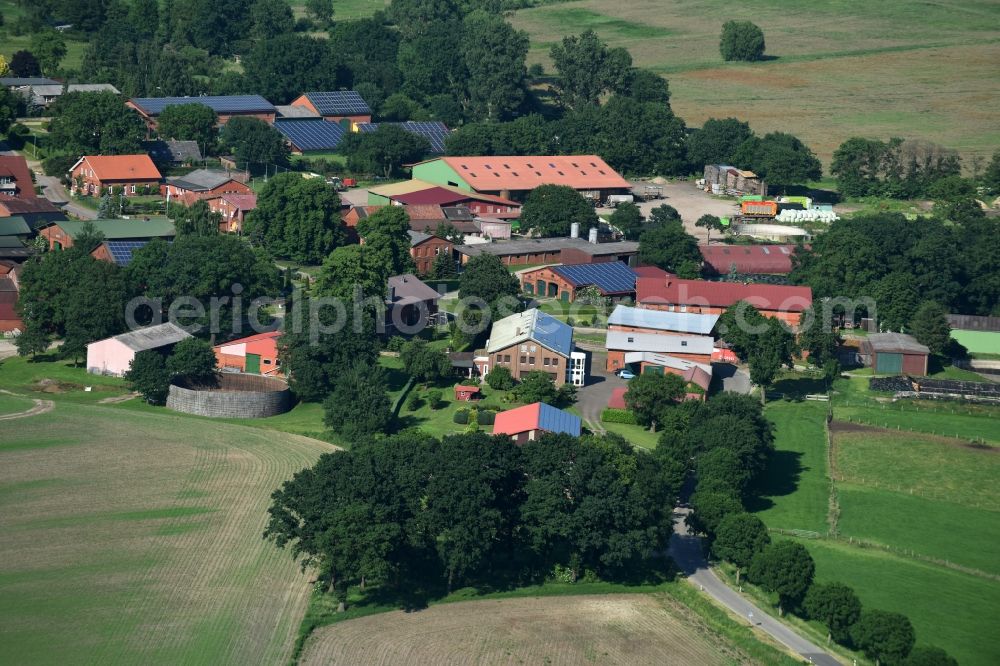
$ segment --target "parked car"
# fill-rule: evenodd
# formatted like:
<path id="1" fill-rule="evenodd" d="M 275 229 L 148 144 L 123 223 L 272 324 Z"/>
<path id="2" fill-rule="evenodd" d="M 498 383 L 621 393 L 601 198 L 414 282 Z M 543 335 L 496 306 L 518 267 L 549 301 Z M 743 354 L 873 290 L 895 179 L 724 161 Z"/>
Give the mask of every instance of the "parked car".
<path id="1" fill-rule="evenodd" d="M 626 380 L 630 380 L 636 376 L 631 370 L 625 369 L 621 369 L 616 373 L 618 377 Z"/>

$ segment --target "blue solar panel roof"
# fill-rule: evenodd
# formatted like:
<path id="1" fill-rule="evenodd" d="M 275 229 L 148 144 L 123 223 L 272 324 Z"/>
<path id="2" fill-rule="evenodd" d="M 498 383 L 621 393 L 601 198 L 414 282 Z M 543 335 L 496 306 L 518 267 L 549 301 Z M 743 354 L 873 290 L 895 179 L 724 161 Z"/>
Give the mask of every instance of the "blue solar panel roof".
<path id="1" fill-rule="evenodd" d="M 105 242 L 115 264 L 124 266 L 129 264 L 135 251 L 140 249 L 148 244 L 149 240 L 137 241 L 132 240 L 122 241 L 110 240 Z"/>
<path id="2" fill-rule="evenodd" d="M 444 123 L 437 121 L 423 122 L 407 121 L 399 123 L 357 123 L 358 131 L 362 133 L 374 132 L 381 125 L 396 125 L 409 132 L 426 138 L 431 146 L 430 153 L 443 155 L 446 151 L 445 146 L 445 139 L 451 132 Z"/>
<path id="3" fill-rule="evenodd" d="M 308 92 L 304 94 L 321 115 L 371 115 L 371 108 L 356 91 L 350 90 L 348 91 Z"/>
<path id="4" fill-rule="evenodd" d="M 545 403 L 539 403 L 539 412 L 538 427 L 543 430 L 554 433 L 564 433 L 575 436 L 581 435 L 581 419 L 574 415 L 551 406 Z"/>
<path id="5" fill-rule="evenodd" d="M 298 149 L 304 151 L 335 150 L 345 135 L 347 131 L 337 123 L 319 119 L 288 119 L 286 120 L 275 120 L 274 127 L 282 134 Z"/>
<path id="6" fill-rule="evenodd" d="M 535 308 L 535 315 L 534 324 L 531 329 L 531 338 L 543 345 L 566 356 L 571 355 L 573 344 L 572 339 L 574 330 L 567 324 Z"/>
<path id="7" fill-rule="evenodd" d="M 207 96 L 185 97 L 135 98 L 129 100 L 150 115 L 158 115 L 169 106 L 198 103 L 213 109 L 218 114 L 249 113 L 276 113 L 275 107 L 260 95 L 239 95 L 235 96 Z"/>
<path id="8" fill-rule="evenodd" d="M 632 292 L 636 287 L 636 273 L 623 262 L 608 262 L 606 263 L 584 264 L 572 264 L 555 266 L 551 269 L 576 287 L 593 285 L 606 294 Z"/>

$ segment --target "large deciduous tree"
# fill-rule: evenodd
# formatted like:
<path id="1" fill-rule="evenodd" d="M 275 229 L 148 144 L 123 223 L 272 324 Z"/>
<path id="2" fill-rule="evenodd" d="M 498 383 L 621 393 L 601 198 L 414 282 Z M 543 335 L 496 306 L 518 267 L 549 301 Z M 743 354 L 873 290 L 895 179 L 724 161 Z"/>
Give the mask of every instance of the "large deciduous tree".
<path id="1" fill-rule="evenodd" d="M 749 567 L 755 555 L 763 550 L 771 541 L 767 528 L 757 516 L 747 513 L 734 513 L 723 518 L 716 529 L 715 538 L 712 544 L 712 549 L 715 555 L 737 566 L 737 584 L 742 571 Z"/>
<path id="2" fill-rule="evenodd" d="M 273 166 L 287 164 L 289 151 L 282 134 L 262 120 L 248 117 L 234 117 L 229 120 L 220 134 L 220 142 L 224 150 L 230 151 L 239 163 L 254 171 Z"/>
<path id="3" fill-rule="evenodd" d="M 11 74 L 16 77 L 31 77 L 41 75 L 41 66 L 34 54 L 30 51 L 26 50 L 20 50 L 13 53 L 9 65 Z"/>
<path id="4" fill-rule="evenodd" d="M 333 379 L 330 394 L 323 402 L 324 416 L 324 423 L 331 429 L 349 440 L 367 435 L 385 432 L 392 420 L 391 404 L 387 392 L 387 384 L 384 373 L 380 366 L 367 366 L 357 363 Z"/>
<path id="5" fill-rule="evenodd" d="M 212 109 L 204 104 L 191 103 L 169 106 L 159 115 L 157 123 L 157 131 L 160 136 L 167 139 L 195 141 L 206 154 L 214 151 L 217 134 L 218 117 Z"/>
<path id="6" fill-rule="evenodd" d="M 400 173 L 403 165 L 417 162 L 424 158 L 430 149 L 430 145 L 426 138 L 411 133 L 396 125 L 383 123 L 374 132 L 349 134 L 341 143 L 339 150 L 347 156 L 349 168 L 356 171 L 375 174 L 387 177 Z"/>
<path id="7" fill-rule="evenodd" d="M 894 664 L 902 662 L 912 650 L 915 642 L 915 632 L 907 616 L 897 613 L 872 609 L 862 611 L 858 620 L 850 629 L 850 635 L 855 645 L 877 663 Z"/>
<path id="8" fill-rule="evenodd" d="M 910 331 L 919 342 L 927 346 L 933 354 L 941 355 L 945 353 L 951 343 L 951 328 L 948 322 L 946 310 L 940 305 L 929 301 L 922 304 L 915 312 L 910 322 Z"/>
<path id="9" fill-rule="evenodd" d="M 724 23 L 720 39 L 720 52 L 725 61 L 757 61 L 762 59 L 765 51 L 765 40 L 763 32 L 757 25 L 749 21 L 739 21 L 731 20 Z"/>
<path id="10" fill-rule="evenodd" d="M 57 146 L 59 150 L 78 155 L 89 154 L 133 154 L 141 151 L 141 141 L 145 138 L 146 128 L 136 112 L 125 106 L 123 98 L 111 92 L 69 92 L 59 97 L 51 108 L 50 145 Z"/>
<path id="11" fill-rule="evenodd" d="M 126 383 L 131 390 L 140 394 L 149 404 L 158 405 L 164 404 L 168 395 L 171 374 L 167 368 L 164 357 L 158 350 L 146 350 L 138 353 L 134 356 L 124 376 Z"/>
<path id="12" fill-rule="evenodd" d="M 517 303 L 517 298 L 520 293 L 520 284 L 498 257 L 494 255 L 484 253 L 470 259 L 465 266 L 460 280 L 459 299 L 475 298 L 480 299 L 493 309 L 505 301 L 509 307 Z"/>
<path id="13" fill-rule="evenodd" d="M 468 73 L 466 84 L 470 114 L 476 118 L 496 121 L 510 118 L 520 106 L 524 98 L 525 59 L 528 51 L 529 41 L 526 33 L 515 29 L 501 17 L 480 10 L 470 13 L 463 21 L 463 37 L 460 48 Z"/>
<path id="14" fill-rule="evenodd" d="M 751 137 L 741 145 L 733 156 L 733 160 L 741 167 L 751 169 L 772 185 L 785 187 L 820 178 L 822 174 L 821 164 L 809 147 L 796 137 L 790 134 L 779 132 L 766 134 L 763 138 Z"/>
<path id="15" fill-rule="evenodd" d="M 568 108 L 573 109 L 586 105 L 597 105 L 603 95 L 612 92 L 625 92 L 630 81 L 632 58 L 625 48 L 608 48 L 593 30 L 588 30 L 578 36 L 564 37 L 561 43 L 553 45 L 550 50 L 550 56 L 560 76 L 557 86 L 561 103 Z"/>
<path id="16" fill-rule="evenodd" d="M 846 643 L 850 638 L 850 628 L 858 619 L 861 613 L 862 605 L 852 588 L 840 583 L 814 583 L 805 595 L 803 607 L 808 616 L 823 623 L 828 628 L 828 641 L 832 639 L 839 643 Z"/>
<path id="17" fill-rule="evenodd" d="M 626 405 L 635 415 L 638 422 L 654 431 L 663 411 L 684 397 L 684 382 L 679 376 L 671 373 L 657 373 L 647 372 L 641 374 L 630 381 L 624 397 Z"/>
<path id="18" fill-rule="evenodd" d="M 799 603 L 812 583 L 815 565 L 806 548 L 798 543 L 790 541 L 780 541 L 768 545 L 753 558 L 749 571 L 749 578 L 766 590 L 777 594 L 779 601 L 779 614 L 783 615 L 785 608 Z"/>
<path id="19" fill-rule="evenodd" d="M 597 224 L 597 216 L 589 202 L 571 187 L 559 185 L 542 185 L 532 190 L 526 198 L 522 208 L 521 221 L 521 228 L 542 237 L 569 236 L 573 222 L 580 224 L 581 233 L 586 233 L 587 229 Z"/>
<path id="20" fill-rule="evenodd" d="M 176 232 L 178 236 L 194 235 L 199 236 L 211 236 L 219 233 L 222 217 L 220 213 L 212 211 L 205 200 L 199 200 L 189 207 L 171 203 L 168 207 L 168 215 L 174 222 Z"/>
<path id="21" fill-rule="evenodd" d="M 609 224 L 617 229 L 622 233 L 623 237 L 629 240 L 636 240 L 643 230 L 643 226 L 644 220 L 640 208 L 632 203 L 624 203 L 618 205 L 608 220 Z"/>
<path id="22" fill-rule="evenodd" d="M 451 372 L 451 364 L 447 355 L 441 350 L 430 347 L 424 340 L 415 339 L 404 344 L 400 352 L 400 359 L 403 364 L 405 372 L 417 381 L 426 382 L 435 382 L 448 376 Z"/>
<path id="23" fill-rule="evenodd" d="M 245 233 L 256 243 L 260 243 L 275 256 L 309 264 L 319 264 L 345 240 L 344 224 L 340 216 L 340 199 L 336 191 L 319 178 L 305 179 L 299 173 L 283 173 L 272 178 L 259 193 L 257 206 L 247 217 L 244 227 Z"/>
<path id="24" fill-rule="evenodd" d="M 693 131 L 687 138 L 687 159 L 693 168 L 698 169 L 708 164 L 727 164 L 733 161 L 733 157 L 739 147 L 747 140 L 754 136 L 749 124 L 734 118 L 721 119 L 709 118 L 701 128 Z"/>
<path id="25" fill-rule="evenodd" d="M 680 221 L 650 225 L 639 237 L 639 255 L 642 263 L 657 266 L 684 278 L 696 278 L 700 272 L 700 265 L 702 258 L 696 239 L 686 232 Z"/>
<path id="26" fill-rule="evenodd" d="M 191 337 L 178 342 L 174 347 L 166 362 L 166 367 L 171 376 L 197 386 L 214 386 L 217 381 L 216 368 L 217 360 L 212 347 L 208 342 L 197 338 Z"/>

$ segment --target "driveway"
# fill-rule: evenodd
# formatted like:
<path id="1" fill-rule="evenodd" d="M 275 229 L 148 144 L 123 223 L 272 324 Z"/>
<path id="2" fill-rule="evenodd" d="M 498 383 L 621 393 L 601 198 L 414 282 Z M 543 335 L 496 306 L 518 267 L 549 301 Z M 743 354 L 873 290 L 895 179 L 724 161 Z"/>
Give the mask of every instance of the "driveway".
<path id="1" fill-rule="evenodd" d="M 744 394 L 749 394 L 752 389 L 752 383 L 749 376 L 745 371 L 730 363 L 713 363 L 713 384 L 717 381 L 721 381 L 721 387 L 723 391 Z"/>
<path id="2" fill-rule="evenodd" d="M 812 664 L 823 666 L 840 666 L 840 661 L 797 633 L 778 619 L 766 613 L 719 579 L 709 568 L 703 555 L 700 537 L 688 533 L 685 518 L 690 509 L 676 509 L 674 513 L 674 533 L 671 537 L 669 550 L 670 554 L 689 582 L 753 626 L 756 631 L 764 632 Z"/>
<path id="3" fill-rule="evenodd" d="M 606 371 L 606 353 L 599 351 L 590 351 L 590 367 L 586 385 L 578 389 L 577 396 L 577 406 L 586 425 L 595 433 L 605 433 L 600 420 L 601 413 L 606 407 L 613 391 L 617 387 L 626 386 L 627 382 Z"/>
<path id="4" fill-rule="evenodd" d="M 695 226 L 695 222 L 703 215 L 710 214 L 719 217 L 732 217 L 737 211 L 735 201 L 718 198 L 706 193 L 689 181 L 669 182 L 659 186 L 663 188 L 663 198 L 655 200 L 637 203 L 644 217 L 647 217 L 652 209 L 664 204 L 674 207 L 681 215 L 686 231 L 697 238 L 700 243 L 704 243 L 708 237 L 706 230 Z M 601 208 L 597 211 L 605 217 L 611 214 L 614 210 Z M 723 235 L 716 232 L 711 235 L 712 239 L 721 240 Z M 637 188 L 651 183 L 644 182 L 633 183 Z"/>

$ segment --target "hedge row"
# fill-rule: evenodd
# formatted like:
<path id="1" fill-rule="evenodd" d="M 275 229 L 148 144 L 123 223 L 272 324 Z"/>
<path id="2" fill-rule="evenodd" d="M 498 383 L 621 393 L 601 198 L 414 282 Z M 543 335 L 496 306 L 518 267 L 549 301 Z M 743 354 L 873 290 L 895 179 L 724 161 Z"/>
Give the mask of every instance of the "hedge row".
<path id="1" fill-rule="evenodd" d="M 476 420 L 479 425 L 494 425 L 496 413 L 494 411 L 474 408 L 469 409 L 463 408 L 456 411 L 453 416 L 454 423 L 461 425 L 469 424 L 470 418 L 470 411 L 477 411 Z"/>
<path id="2" fill-rule="evenodd" d="M 601 422 L 626 424 L 631 425 L 638 425 L 634 413 L 630 410 L 625 409 L 605 408 L 601 414 Z"/>

